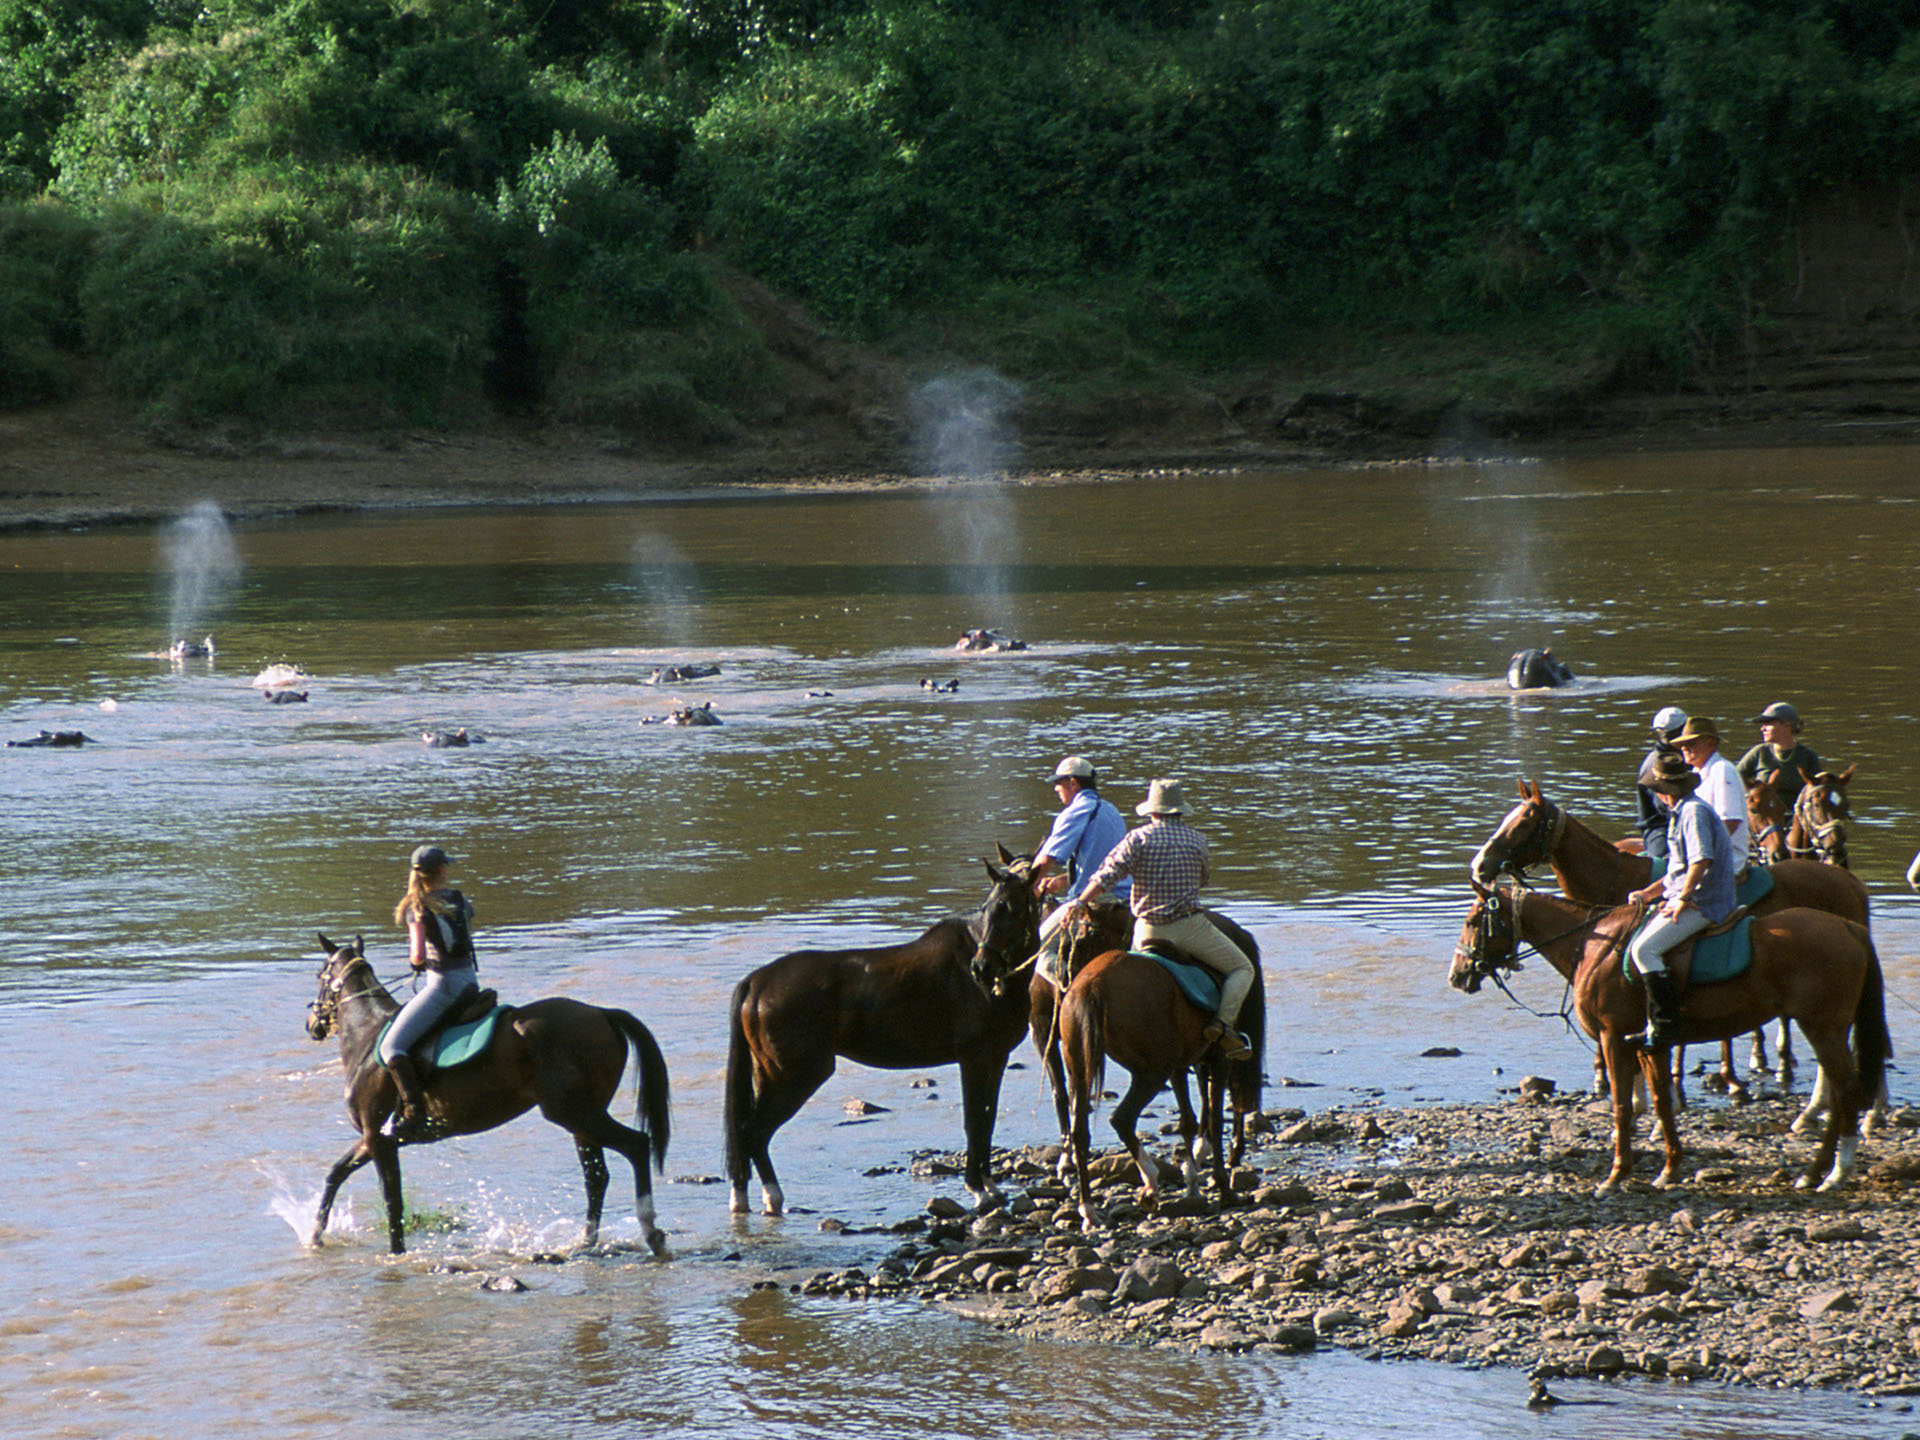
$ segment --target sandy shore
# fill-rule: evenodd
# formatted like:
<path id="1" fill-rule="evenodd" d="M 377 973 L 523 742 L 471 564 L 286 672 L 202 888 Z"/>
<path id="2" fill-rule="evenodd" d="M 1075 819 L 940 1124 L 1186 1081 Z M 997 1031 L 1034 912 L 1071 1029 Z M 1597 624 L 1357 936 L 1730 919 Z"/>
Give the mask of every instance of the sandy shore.
<path id="1" fill-rule="evenodd" d="M 919 1297 L 1007 1331 L 1067 1340 L 1236 1351 L 1342 1347 L 1372 1356 L 1513 1367 L 1546 1381 L 1563 1375 L 1854 1389 L 1882 1397 L 1920 1395 L 1920 1226 L 1904 1195 L 1920 1164 L 1920 1112 L 1906 1110 L 1862 1150 L 1863 1173 L 1840 1194 L 1810 1195 L 1792 1184 L 1815 1142 L 1786 1135 L 1798 1102 L 1778 1095 L 1745 1106 L 1697 1107 L 1682 1119 L 1692 1182 L 1664 1193 L 1641 1183 L 1604 1200 L 1592 1193 L 1610 1158 L 1610 1112 L 1589 1096 L 1401 1110 L 1270 1111 L 1224 1210 L 1177 1190 L 1144 1207 L 1131 1163 L 1117 1150 L 1096 1162 L 1109 1226 L 1084 1230 L 1050 1148 L 1001 1155 L 1011 1201 L 1004 1210 L 973 1218 L 943 1197 L 891 1229 L 901 1239 L 862 1269 L 792 1279 L 803 1294 Z M 917 1172 L 955 1174 L 960 1156 L 920 1156 Z M 1659 1165 L 1642 1144 L 1640 1174 L 1650 1178 Z"/>

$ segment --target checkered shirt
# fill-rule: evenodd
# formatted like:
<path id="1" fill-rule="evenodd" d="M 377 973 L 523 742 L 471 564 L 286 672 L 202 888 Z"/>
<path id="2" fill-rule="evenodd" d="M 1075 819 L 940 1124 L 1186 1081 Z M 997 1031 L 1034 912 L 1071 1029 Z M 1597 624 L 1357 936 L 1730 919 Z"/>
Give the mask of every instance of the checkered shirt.
<path id="1" fill-rule="evenodd" d="M 1111 851 L 1087 887 L 1089 891 L 1109 891 L 1122 876 L 1132 877 L 1130 908 L 1134 918 L 1152 923 L 1170 923 L 1200 911 L 1199 893 L 1210 877 L 1207 843 L 1202 835 L 1177 816 L 1160 816 L 1131 831 Z"/>

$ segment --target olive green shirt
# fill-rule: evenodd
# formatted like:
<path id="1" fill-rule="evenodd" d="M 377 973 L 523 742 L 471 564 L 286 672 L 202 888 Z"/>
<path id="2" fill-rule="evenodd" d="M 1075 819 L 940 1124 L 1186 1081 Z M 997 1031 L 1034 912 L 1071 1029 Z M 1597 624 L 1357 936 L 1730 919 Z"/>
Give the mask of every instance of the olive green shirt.
<path id="1" fill-rule="evenodd" d="M 1808 746 L 1798 742 L 1784 758 L 1776 753 L 1772 746 L 1764 741 L 1751 749 L 1741 758 L 1736 767 L 1743 782 L 1749 786 L 1763 780 L 1772 786 L 1790 807 L 1803 786 L 1811 781 L 1823 768 L 1822 762 Z"/>

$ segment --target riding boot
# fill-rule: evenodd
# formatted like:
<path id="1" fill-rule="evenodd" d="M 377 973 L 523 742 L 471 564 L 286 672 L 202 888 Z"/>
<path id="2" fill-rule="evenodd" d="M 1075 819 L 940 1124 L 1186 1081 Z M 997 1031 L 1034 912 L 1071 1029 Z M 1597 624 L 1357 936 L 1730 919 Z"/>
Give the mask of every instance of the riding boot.
<path id="1" fill-rule="evenodd" d="M 388 1067 L 400 1092 L 400 1114 L 391 1131 L 394 1138 L 401 1141 L 416 1141 L 427 1137 L 430 1125 L 418 1072 L 410 1056 L 403 1054 L 395 1057 Z"/>
<path id="2" fill-rule="evenodd" d="M 1647 1001 L 1648 1023 L 1646 1031 L 1633 1042 L 1647 1049 L 1665 1049 L 1679 1043 L 1679 1002 L 1673 979 L 1666 970 L 1648 972 L 1642 976 Z"/>
<path id="3" fill-rule="evenodd" d="M 1231 1024 L 1217 1017 L 1208 1022 L 1203 1032 L 1203 1038 L 1219 1047 L 1224 1058 L 1230 1061 L 1238 1061 L 1252 1058 L 1253 1052 L 1245 1037 Z"/>

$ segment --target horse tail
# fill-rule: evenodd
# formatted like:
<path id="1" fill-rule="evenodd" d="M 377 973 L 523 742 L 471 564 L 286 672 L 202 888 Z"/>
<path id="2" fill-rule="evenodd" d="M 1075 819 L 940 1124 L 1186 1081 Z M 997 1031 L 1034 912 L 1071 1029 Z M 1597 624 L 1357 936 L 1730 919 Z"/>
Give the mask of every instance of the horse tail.
<path id="1" fill-rule="evenodd" d="M 1892 1046 L 1886 1019 L 1882 968 L 1870 935 L 1865 928 L 1849 922 L 1849 928 L 1867 951 L 1869 965 L 1855 1013 L 1853 1028 L 1854 1061 L 1863 1105 L 1872 1105 L 1879 1095 Z"/>
<path id="2" fill-rule="evenodd" d="M 1074 1038 L 1079 1043 L 1071 1046 L 1065 1024 L 1061 1028 L 1064 1068 L 1075 1065 L 1076 1057 L 1083 1070 L 1087 1090 L 1089 1114 L 1096 1107 L 1105 1087 L 1106 1043 L 1105 993 L 1099 985 L 1090 985 L 1076 990 L 1075 1004 L 1077 1019 Z"/>
<path id="3" fill-rule="evenodd" d="M 752 1056 L 745 1032 L 743 1017 L 748 998 L 751 976 L 739 981 L 732 993 L 729 1010 L 729 1044 L 724 1085 L 723 1108 L 727 1172 L 733 1186 L 744 1186 L 750 1177 L 751 1158 L 747 1152 L 744 1139 L 747 1126 L 751 1123 L 755 1107 Z"/>
<path id="4" fill-rule="evenodd" d="M 638 1073 L 638 1091 L 636 1099 L 636 1126 L 649 1136 L 655 1171 L 663 1171 L 671 1131 L 669 1074 L 663 1054 L 654 1036 L 638 1018 L 624 1010 L 614 1009 L 607 1012 L 613 1023 L 631 1046 Z"/>
<path id="5" fill-rule="evenodd" d="M 1217 912 L 1209 911 L 1209 916 L 1215 925 L 1247 955 L 1254 968 L 1254 979 L 1238 1015 L 1238 1027 L 1246 1038 L 1252 1054 L 1248 1059 L 1228 1063 L 1227 1070 L 1228 1091 L 1235 1103 L 1245 1112 L 1259 1109 L 1264 1081 L 1268 1020 L 1262 960 L 1258 943 L 1243 927 Z"/>

